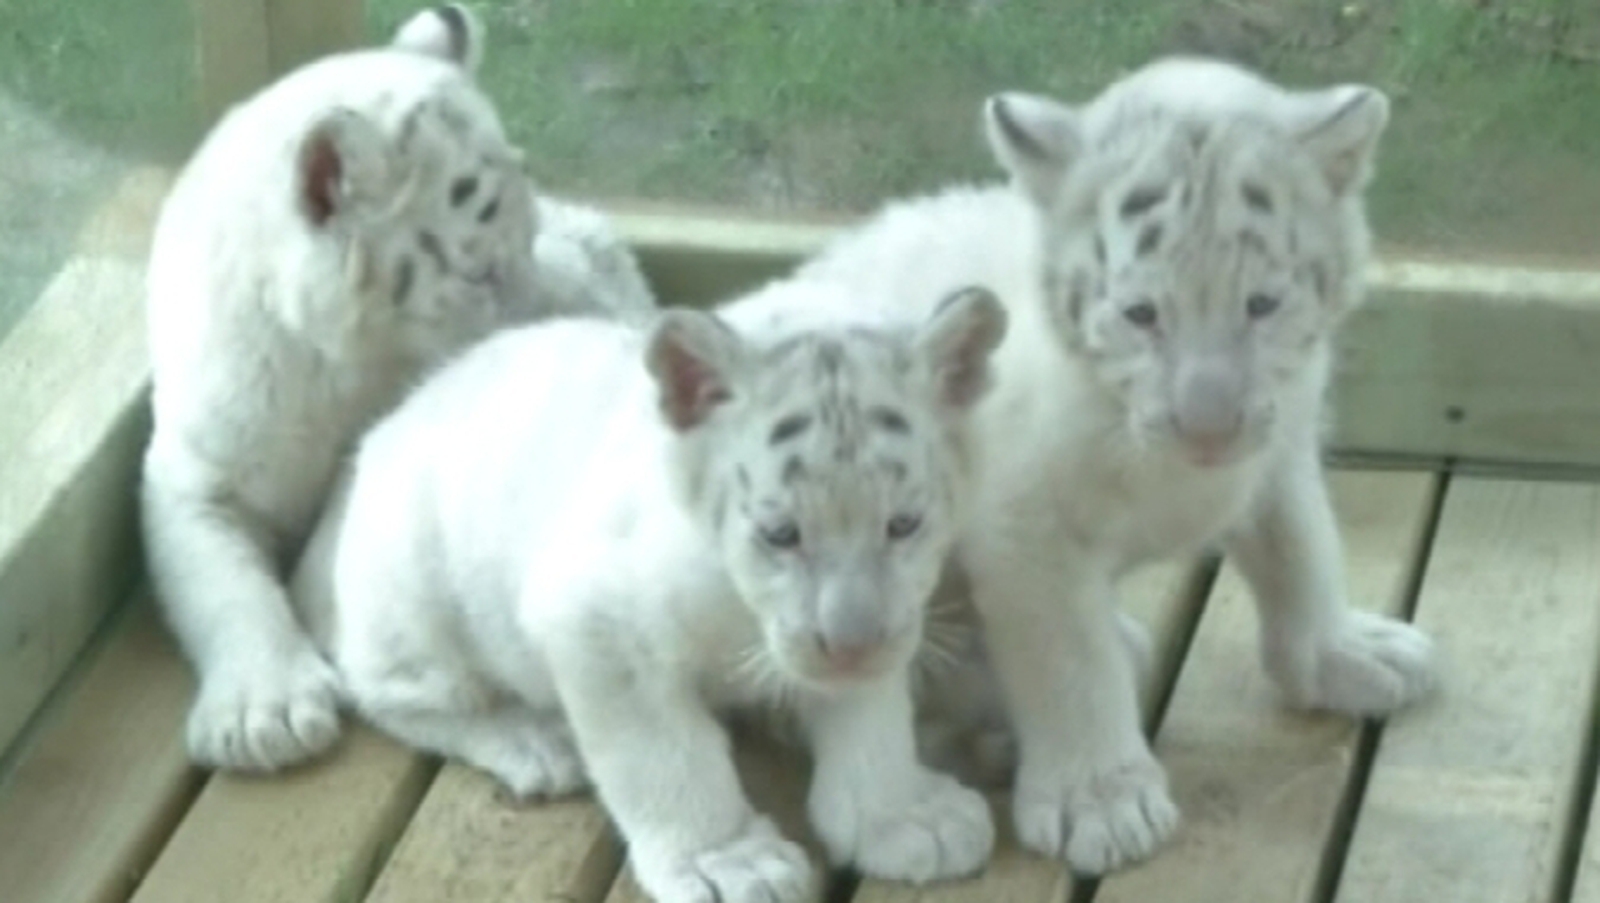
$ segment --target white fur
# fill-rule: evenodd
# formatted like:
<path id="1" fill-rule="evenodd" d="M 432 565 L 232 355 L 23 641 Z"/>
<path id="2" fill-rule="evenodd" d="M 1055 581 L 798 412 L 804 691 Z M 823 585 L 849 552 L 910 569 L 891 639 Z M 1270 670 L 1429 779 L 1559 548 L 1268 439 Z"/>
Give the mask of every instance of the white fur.
<path id="1" fill-rule="evenodd" d="M 629 322 L 644 323 L 657 311 L 655 301 L 635 258 L 604 215 L 590 208 L 542 196 L 535 199 L 539 230 L 534 241 L 535 273 L 542 299 L 546 299 L 553 311 L 577 314 L 600 311 Z"/>
<path id="2" fill-rule="evenodd" d="M 813 882 L 804 854 L 745 800 L 715 711 L 725 706 L 793 705 L 816 759 L 808 811 L 832 858 L 884 877 L 923 881 L 975 871 L 991 852 L 994 831 L 982 796 L 917 763 L 906 666 L 919 644 L 924 608 L 953 543 L 966 481 L 958 424 L 987 384 L 987 358 L 1005 328 L 1000 306 L 983 293 L 962 293 L 922 327 L 760 331 L 742 336 L 709 315 L 670 311 L 645 335 L 623 325 L 572 319 L 522 328 L 487 341 L 438 374 L 363 439 L 347 486 L 330 505 L 294 580 L 294 594 L 364 717 L 406 742 L 475 764 L 523 795 L 568 793 L 590 778 L 624 837 L 643 889 L 662 902 L 800 900 Z M 760 323 L 773 308 L 821 306 L 843 311 L 857 299 L 814 286 L 777 284 L 725 312 L 729 324 Z"/>
<path id="3" fill-rule="evenodd" d="M 980 407 L 972 434 L 979 460 L 975 501 L 958 549 L 1021 745 L 1013 816 L 1022 842 L 1090 874 L 1150 855 L 1179 823 L 1165 776 L 1140 729 L 1133 657 L 1113 615 L 1116 582 L 1132 566 L 1222 542 L 1255 591 L 1265 666 L 1292 705 L 1367 715 L 1386 714 L 1418 698 L 1433 682 L 1430 641 L 1409 625 L 1353 609 L 1346 599 L 1339 538 L 1319 459 L 1319 433 L 1336 324 L 1359 299 L 1368 238 L 1360 196 L 1388 109 L 1381 93 L 1358 85 L 1291 93 L 1226 64 L 1178 59 L 1158 62 L 1113 85 L 1086 107 L 1070 108 L 1041 97 L 1003 95 L 986 108 L 990 140 L 1016 187 L 960 190 L 895 206 L 805 267 L 800 277 L 835 281 L 877 298 L 926 299 L 955 284 L 985 283 L 1007 303 L 1013 326 L 996 358 L 997 388 Z"/>
<path id="4" fill-rule="evenodd" d="M 186 734 L 190 756 L 205 766 L 269 770 L 298 761 L 330 745 L 338 736 L 337 679 L 291 614 L 281 581 L 313 524 L 338 462 L 355 436 L 430 367 L 499 325 L 560 311 L 633 308 L 650 304 L 636 272 L 608 258 L 586 267 L 585 253 L 603 243 L 593 222 L 564 234 L 538 229 L 537 216 L 586 222 L 590 214 L 540 200 L 540 211 L 494 111 L 461 64 L 477 59 L 478 26 L 464 11 L 467 33 L 451 38 L 447 14 L 430 10 L 411 20 L 391 47 L 341 54 L 304 66 L 232 109 L 209 135 L 181 174 L 159 217 L 147 280 L 155 430 L 145 461 L 142 494 L 146 546 L 157 595 L 201 682 Z M 611 288 L 582 292 L 583 284 L 610 279 Z"/>

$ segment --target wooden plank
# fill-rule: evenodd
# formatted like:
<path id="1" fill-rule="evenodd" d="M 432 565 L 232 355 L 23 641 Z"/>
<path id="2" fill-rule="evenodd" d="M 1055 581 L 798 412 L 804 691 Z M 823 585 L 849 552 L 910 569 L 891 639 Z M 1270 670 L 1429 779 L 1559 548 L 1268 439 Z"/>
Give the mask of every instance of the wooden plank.
<path id="1" fill-rule="evenodd" d="M 1337 392 L 1334 443 L 1341 450 L 1421 454 L 1517 464 L 1531 462 L 1590 466 L 1600 464 L 1600 393 L 1595 392 L 1600 341 L 1600 273 L 1396 260 L 1374 266 L 1371 276 L 1373 300 L 1350 320 Z"/>
<path id="2" fill-rule="evenodd" d="M 1103 879 L 1095 899 L 1097 903 L 1234 902 L 1247 887 L 1249 898 L 1280 903 L 1313 903 L 1324 856 L 1336 830 L 1337 815 L 1351 777 L 1360 723 L 1345 717 L 1296 714 L 1283 708 L 1259 661 L 1257 619 L 1247 586 L 1234 568 L 1226 568 L 1205 609 L 1155 745 L 1167 768 L 1185 820 L 1172 845 L 1141 866 Z M 1356 605 L 1397 614 L 1402 610 L 1426 536 L 1438 478 L 1422 473 L 1339 473 L 1331 485 L 1344 536 L 1351 596 Z"/>
<path id="3" fill-rule="evenodd" d="M 143 402 L 147 376 L 141 306 L 143 267 L 119 258 L 72 259 L 0 346 L 0 385 L 5 387 L 5 403 L 0 408 L 0 541 L 0 604 L 0 750 L 8 745 L 111 606 L 126 598 L 137 570 L 135 476 L 149 420 Z"/>
<path id="4" fill-rule="evenodd" d="M 1394 901 L 1552 901 L 1558 889 L 1562 856 L 1592 710 L 1600 609 L 1600 488 L 1593 485 L 1455 480 L 1450 484 L 1415 618 L 1436 636 L 1454 665 L 1443 700 L 1388 724 L 1382 735 L 1339 884 L 1337 900 L 1358 903 Z"/>
<path id="5" fill-rule="evenodd" d="M 544 900 L 566 903 L 594 903 L 604 897 L 621 863 L 622 851 L 598 806 L 588 796 L 518 805 L 508 801 L 495 780 L 466 766 L 451 762 L 441 770 L 366 900 L 370 903 L 433 903 L 452 899 L 479 903 L 521 903 Z"/>
<path id="6" fill-rule="evenodd" d="M 447 764 L 431 788 L 369 896 L 366 903 L 430 903 L 437 900 L 469 899 L 479 903 L 518 903 L 531 899 L 559 900 L 565 903 L 648 901 L 624 867 L 623 845 L 592 796 L 519 805 L 509 802 L 493 780 L 463 765 Z M 759 738 L 740 735 L 736 749 L 741 775 L 756 807 L 773 815 L 787 835 L 817 849 L 805 824 L 804 807 L 806 764 L 798 753 Z"/>
<path id="7" fill-rule="evenodd" d="M 270 39 L 265 0 L 190 0 L 195 28 L 197 94 L 201 108 L 200 128 L 208 128 L 232 105 L 242 100 L 267 83 L 272 77 L 270 62 Z"/>
<path id="8" fill-rule="evenodd" d="M 116 257 L 141 263 L 147 258 L 160 208 L 175 179 L 175 172 L 163 167 L 143 166 L 134 169 L 124 176 L 106 201 L 87 217 L 76 238 L 74 249 L 76 255 L 102 257 Z"/>
<path id="9" fill-rule="evenodd" d="M 0 733 L 0 750 L 5 749 L 111 607 L 125 600 L 137 572 L 135 480 L 149 421 L 145 405 L 147 378 L 142 310 L 144 258 L 154 214 L 168 183 L 164 171 L 142 168 L 130 174 L 88 220 L 78 237 L 78 254 L 63 266 L 34 306 L 0 344 L 0 386 L 5 386 L 0 412 L 0 600 Z"/>
<path id="10" fill-rule="evenodd" d="M 346 903 L 361 896 L 417 804 L 435 770 L 430 761 L 359 725 L 340 742 L 331 757 L 287 774 L 263 777 L 214 774 L 132 898 L 133 903 L 214 903 L 222 898 L 234 903 Z"/>
<path id="11" fill-rule="evenodd" d="M 268 60 L 272 77 L 277 77 L 302 64 L 324 55 L 365 45 L 364 35 L 363 4 L 360 0 L 264 0 L 266 26 L 270 50 Z"/>
<path id="12" fill-rule="evenodd" d="M 696 215 L 630 207 L 607 208 L 619 235 L 635 249 L 641 267 L 659 298 L 668 304 L 705 306 L 726 300 L 793 269 L 800 260 L 821 248 L 839 230 L 837 225 L 769 220 L 720 212 Z"/>
<path id="13" fill-rule="evenodd" d="M 177 656 L 147 601 L 143 599 L 119 622 L 77 681 L 60 695 L 18 754 L 15 768 L 0 781 L 0 899 L 12 903 L 110 903 L 126 899 L 139 875 L 180 817 L 201 777 L 188 766 L 182 743 L 182 723 L 193 687 L 189 671 Z"/>
<path id="14" fill-rule="evenodd" d="M 1059 903 L 1068 899 L 1078 885 L 1063 864 L 1021 849 L 1015 841 L 1005 798 L 994 799 L 998 845 L 993 859 L 981 877 L 931 884 L 919 887 L 904 883 L 864 880 L 854 898 L 855 903 L 970 903 L 978 899 L 990 903 Z M 1194 566 L 1166 565 L 1137 572 L 1122 585 L 1123 607 L 1151 629 L 1153 672 L 1142 695 L 1147 724 L 1154 724 L 1159 714 L 1157 706 L 1181 663 L 1191 626 L 1204 607 L 1205 568 Z"/>

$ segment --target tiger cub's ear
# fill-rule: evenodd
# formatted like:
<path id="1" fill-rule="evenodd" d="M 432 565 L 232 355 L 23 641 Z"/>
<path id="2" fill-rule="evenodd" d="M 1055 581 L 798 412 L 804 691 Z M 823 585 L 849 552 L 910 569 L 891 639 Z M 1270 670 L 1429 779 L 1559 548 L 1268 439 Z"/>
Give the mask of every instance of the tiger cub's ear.
<path id="1" fill-rule="evenodd" d="M 393 169 L 388 142 L 377 126 L 364 115 L 348 108 L 336 108 L 323 116 L 312 126 L 297 154 L 297 184 L 299 208 L 312 227 L 322 227 L 363 205 L 381 204 L 390 190 Z"/>
<path id="2" fill-rule="evenodd" d="M 743 340 L 714 314 L 687 309 L 673 309 L 663 312 L 650 334 L 646 348 L 645 365 L 658 386 L 661 415 L 676 432 L 687 432 L 703 424 L 719 406 L 732 399 L 737 381 L 745 365 L 746 351 Z"/>
<path id="3" fill-rule="evenodd" d="M 921 332 L 917 343 L 934 384 L 935 399 L 941 406 L 958 410 L 969 408 L 982 398 L 992 385 L 990 358 L 1005 336 L 1007 325 L 1007 314 L 996 296 L 986 287 L 971 286 L 956 291 L 941 301 Z"/>
<path id="4" fill-rule="evenodd" d="M 391 43 L 392 47 L 417 52 L 455 63 L 470 73 L 476 73 L 482 61 L 484 48 L 484 31 L 481 21 L 464 5 L 449 2 L 418 13 L 404 23 L 397 31 Z"/>
<path id="5" fill-rule="evenodd" d="M 995 94 L 985 101 L 983 112 L 984 131 L 992 153 L 997 161 L 1026 193 L 1039 204 L 1048 207 L 1071 169 L 1082 156 L 1085 142 L 1081 117 L 1076 110 L 1048 97 L 1017 92 Z"/>
<path id="6" fill-rule="evenodd" d="M 1388 122 L 1390 105 L 1387 96 L 1376 88 L 1364 85 L 1350 84 L 1315 91 L 1297 92 L 1291 95 L 1291 126 L 1302 147 L 1312 156 L 1335 196 L 1353 195 L 1364 189 L 1371 176 L 1378 144 Z"/>

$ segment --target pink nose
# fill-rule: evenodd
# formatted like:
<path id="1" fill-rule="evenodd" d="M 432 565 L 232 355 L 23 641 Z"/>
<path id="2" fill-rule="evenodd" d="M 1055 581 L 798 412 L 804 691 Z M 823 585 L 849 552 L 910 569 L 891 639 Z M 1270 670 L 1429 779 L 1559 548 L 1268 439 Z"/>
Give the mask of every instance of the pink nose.
<path id="1" fill-rule="evenodd" d="M 1173 429 L 1189 456 L 1200 464 L 1213 463 L 1223 459 L 1242 434 L 1242 417 L 1236 417 L 1225 423 L 1211 424 L 1201 427 L 1186 423 L 1180 417 L 1174 416 L 1172 422 Z"/>
<path id="2" fill-rule="evenodd" d="M 1174 429 L 1184 442 L 1197 453 L 1215 455 L 1225 451 L 1238 437 L 1244 426 L 1244 389 L 1238 368 L 1221 359 L 1197 359 L 1181 368 L 1176 385 L 1171 416 Z"/>
<path id="3" fill-rule="evenodd" d="M 859 673 L 865 669 L 874 655 L 882 648 L 882 644 L 877 642 L 853 643 L 830 643 L 819 635 L 817 642 L 823 657 L 833 671 L 843 674 Z"/>
<path id="4" fill-rule="evenodd" d="M 1237 432 L 1225 435 L 1185 436 L 1184 440 L 1191 456 L 1197 463 L 1206 464 L 1218 462 L 1224 459 L 1237 437 Z"/>

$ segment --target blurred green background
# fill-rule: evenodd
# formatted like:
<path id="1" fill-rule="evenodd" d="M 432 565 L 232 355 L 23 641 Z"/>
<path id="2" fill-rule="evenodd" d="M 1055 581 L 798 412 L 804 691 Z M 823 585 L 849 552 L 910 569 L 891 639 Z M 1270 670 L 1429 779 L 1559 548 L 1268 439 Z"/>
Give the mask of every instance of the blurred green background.
<path id="1" fill-rule="evenodd" d="M 1600 250 L 1600 4 L 1592 0 L 1143 0 L 476 0 L 492 36 L 484 80 L 546 187 L 568 194 L 736 205 L 774 213 L 868 210 L 886 197 L 994 175 L 976 127 L 979 99 L 998 88 L 1022 88 L 1082 100 L 1114 76 L 1163 52 L 1199 51 L 1241 60 L 1293 84 L 1363 79 L 1387 89 L 1396 103 L 1372 203 L 1381 241 L 1429 250 L 1593 258 Z M 45 215 L 39 208 L 95 194 L 98 169 L 61 177 L 64 156 L 18 132 L 5 107 L 15 107 L 82 156 L 177 162 L 194 140 L 191 29 L 185 0 L 0 0 L 0 152 L 10 176 L 0 176 L 0 226 L 13 234 Z M 377 42 L 422 5 L 414 0 L 367 0 L 369 34 Z M 54 178 L 60 199 L 38 198 L 27 188 Z"/>
<path id="2" fill-rule="evenodd" d="M 1084 99 L 1108 80 L 1162 52 L 1199 51 L 1243 61 L 1291 83 L 1367 80 L 1389 91 L 1396 104 L 1372 204 L 1380 238 L 1412 247 L 1509 255 L 1593 255 L 1600 251 L 1600 4 L 1590 0 L 1391 0 L 1382 3 L 1311 0 L 771 0 L 480 0 L 492 38 L 484 79 L 547 185 L 586 195 L 685 199 L 783 212 L 868 210 L 885 197 L 993 174 L 976 126 L 980 99 L 999 87 L 1016 87 Z M 404 0 L 368 0 L 370 34 L 378 41 L 417 6 Z"/>

